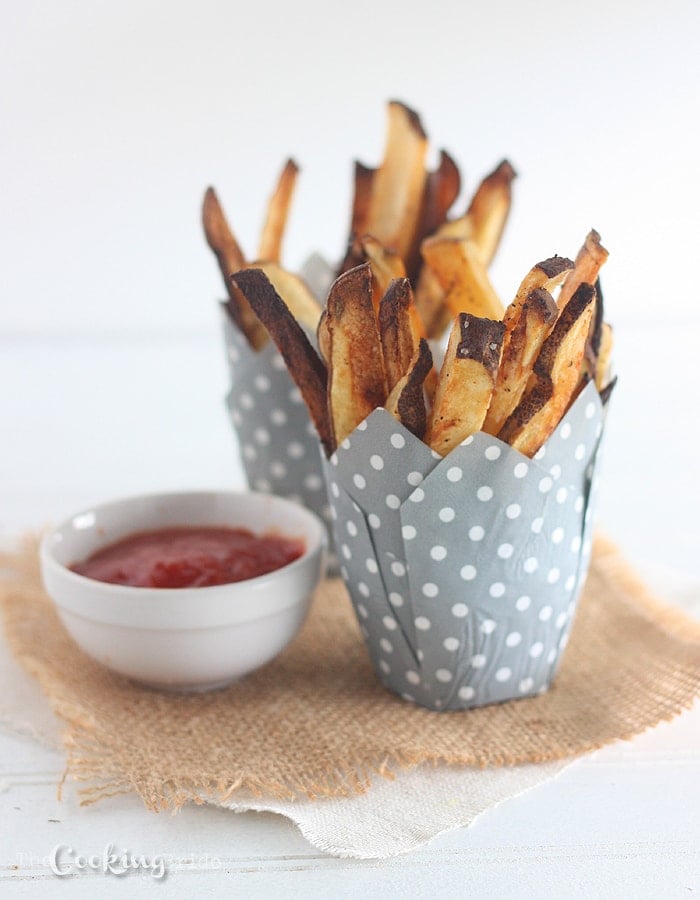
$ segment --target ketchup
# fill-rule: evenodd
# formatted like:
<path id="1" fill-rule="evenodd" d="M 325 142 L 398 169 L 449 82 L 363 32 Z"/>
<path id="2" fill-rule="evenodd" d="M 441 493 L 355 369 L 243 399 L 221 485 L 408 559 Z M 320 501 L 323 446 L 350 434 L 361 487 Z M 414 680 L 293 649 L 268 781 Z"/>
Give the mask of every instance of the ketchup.
<path id="1" fill-rule="evenodd" d="M 71 566 L 72 571 L 102 582 L 139 587 L 174 588 L 209 586 L 236 582 L 266 574 L 288 564 L 302 555 L 305 549 L 303 540 L 273 534 L 255 535 L 246 529 L 217 527 L 187 527 L 166 529 L 136 533 L 100 550 L 84 561 Z"/>

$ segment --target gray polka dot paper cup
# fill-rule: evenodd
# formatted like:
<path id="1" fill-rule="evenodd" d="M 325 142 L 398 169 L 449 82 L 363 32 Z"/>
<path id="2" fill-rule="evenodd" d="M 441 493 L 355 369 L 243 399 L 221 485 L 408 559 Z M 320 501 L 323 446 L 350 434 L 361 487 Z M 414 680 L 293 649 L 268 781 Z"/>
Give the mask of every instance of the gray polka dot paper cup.
<path id="1" fill-rule="evenodd" d="M 464 709 L 541 693 L 550 686 L 560 662 L 589 565 L 596 482 L 605 412 L 593 383 L 586 387 L 537 456 L 530 460 L 508 445 L 482 432 L 469 438 L 442 459 L 382 409 L 374 410 L 324 464 L 339 561 L 376 673 L 385 686 L 407 700 L 435 710 Z"/>
<path id="2" fill-rule="evenodd" d="M 299 391 L 289 375 L 283 360 L 271 340 L 259 351 L 254 351 L 228 314 L 224 306 L 222 310 L 225 343 L 232 385 L 226 399 L 230 418 L 237 436 L 242 462 L 249 486 L 255 490 L 297 501 L 317 514 L 328 524 L 330 517 L 322 468 L 320 444 Z"/>

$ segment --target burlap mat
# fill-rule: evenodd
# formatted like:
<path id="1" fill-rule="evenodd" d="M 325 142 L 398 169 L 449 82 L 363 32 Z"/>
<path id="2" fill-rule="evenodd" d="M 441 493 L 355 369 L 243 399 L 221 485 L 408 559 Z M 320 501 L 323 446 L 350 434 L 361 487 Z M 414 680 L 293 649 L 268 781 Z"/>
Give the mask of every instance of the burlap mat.
<path id="1" fill-rule="evenodd" d="M 65 723 L 66 774 L 81 782 L 84 802 L 133 789 L 150 809 L 177 808 L 186 801 L 225 800 L 241 789 L 279 798 L 338 796 L 364 791 L 375 773 L 390 775 L 395 769 L 428 761 L 493 767 L 579 755 L 616 739 L 630 737 L 690 706 L 700 690 L 700 624 L 650 598 L 612 544 L 598 537 L 592 567 L 562 668 L 552 691 L 539 697 L 465 712 L 435 713 L 413 706 L 386 692 L 375 680 L 342 583 L 328 580 L 318 592 L 313 612 L 299 637 L 276 661 L 229 689 L 204 695 L 169 695 L 144 689 L 110 673 L 83 655 L 67 636 L 40 586 L 35 543 L 16 556 L 0 558 L 5 575 L 0 592 L 9 646 L 23 666 L 39 680 L 55 711 Z"/>

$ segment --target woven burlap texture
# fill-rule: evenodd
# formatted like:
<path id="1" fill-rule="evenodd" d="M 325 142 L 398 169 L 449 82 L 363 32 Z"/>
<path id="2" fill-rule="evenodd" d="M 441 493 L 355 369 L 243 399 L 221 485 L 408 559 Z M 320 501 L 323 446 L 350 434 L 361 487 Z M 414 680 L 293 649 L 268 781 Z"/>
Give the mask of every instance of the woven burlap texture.
<path id="1" fill-rule="evenodd" d="M 68 637 L 40 585 L 35 543 L 29 543 L 21 553 L 0 558 L 4 575 L 0 591 L 8 643 L 19 662 L 37 678 L 64 727 L 63 738 L 67 754 L 66 775 L 79 782 L 83 803 L 121 792 L 136 791 L 150 809 L 178 808 L 187 801 L 225 801 L 241 790 L 278 798 L 341 796 L 366 790 L 375 774 L 390 776 L 399 768 L 427 762 L 477 766 L 500 766 L 570 757 L 641 732 L 689 707 L 700 691 L 700 624 L 651 598 L 611 543 L 599 537 L 595 543 L 593 562 L 565 658 L 552 690 L 541 696 L 464 712 L 436 713 L 414 706 L 385 691 L 374 677 L 342 582 L 330 579 L 319 589 L 310 618 L 293 644 L 271 664 L 228 689 L 201 695 L 173 695 L 145 689 L 109 672 L 85 656 Z"/>

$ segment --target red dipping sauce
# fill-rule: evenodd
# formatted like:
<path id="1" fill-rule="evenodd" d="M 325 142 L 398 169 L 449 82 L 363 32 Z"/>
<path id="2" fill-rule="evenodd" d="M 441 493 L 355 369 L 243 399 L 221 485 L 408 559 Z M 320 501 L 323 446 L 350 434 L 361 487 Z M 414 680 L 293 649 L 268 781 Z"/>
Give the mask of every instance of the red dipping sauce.
<path id="1" fill-rule="evenodd" d="M 304 540 L 273 534 L 256 535 L 246 529 L 217 527 L 185 527 L 136 533 L 100 550 L 84 561 L 71 566 L 72 571 L 102 582 L 139 587 L 174 588 L 213 586 L 245 580 L 269 573 L 299 558 L 305 551 Z"/>

